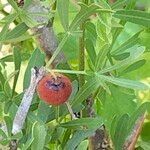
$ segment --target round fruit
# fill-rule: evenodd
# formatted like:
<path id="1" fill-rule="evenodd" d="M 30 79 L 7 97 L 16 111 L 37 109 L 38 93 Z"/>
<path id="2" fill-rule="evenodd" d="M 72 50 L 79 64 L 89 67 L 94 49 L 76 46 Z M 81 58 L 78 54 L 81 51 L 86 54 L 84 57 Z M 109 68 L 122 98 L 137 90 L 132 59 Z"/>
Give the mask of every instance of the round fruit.
<path id="1" fill-rule="evenodd" d="M 49 104 L 54 105 L 58 105 L 62 104 L 67 101 L 72 91 L 71 80 L 70 82 L 69 78 L 61 74 L 55 74 L 55 76 L 53 76 L 53 75 L 49 73 L 50 74 L 45 75 L 39 82 L 37 86 L 37 92 L 40 98 L 41 99 Z"/>

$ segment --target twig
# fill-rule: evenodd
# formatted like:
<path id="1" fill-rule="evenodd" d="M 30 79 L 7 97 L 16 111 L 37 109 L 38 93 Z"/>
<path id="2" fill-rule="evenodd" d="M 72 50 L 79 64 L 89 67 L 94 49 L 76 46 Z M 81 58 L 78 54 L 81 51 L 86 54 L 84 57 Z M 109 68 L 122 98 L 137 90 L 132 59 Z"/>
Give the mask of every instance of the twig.
<path id="1" fill-rule="evenodd" d="M 11 140 L 10 145 L 9 143 L 10 150 L 17 150 L 18 144 L 17 140 Z"/>
<path id="2" fill-rule="evenodd" d="M 131 134 L 127 139 L 124 144 L 123 149 L 126 150 L 133 150 L 135 147 L 135 145 L 137 141 L 141 131 L 143 123 L 144 123 L 145 117 L 145 112 L 143 115 L 138 118 L 133 129 Z"/>
<path id="3" fill-rule="evenodd" d="M 69 103 L 70 102 L 67 102 L 65 103 L 72 118 L 73 119 L 77 119 L 74 113 L 73 112 L 73 111 Z"/>
<path id="4" fill-rule="evenodd" d="M 22 100 L 20 105 L 18 109 L 15 117 L 13 122 L 12 133 L 12 134 L 16 134 L 20 132 L 23 127 L 23 125 L 25 121 L 27 114 L 33 98 L 35 91 L 36 87 L 38 83 L 42 78 L 45 72 L 44 68 L 42 66 L 37 73 L 37 70 L 36 70 L 32 68 L 31 71 L 31 79 L 29 87 L 25 92 Z"/>

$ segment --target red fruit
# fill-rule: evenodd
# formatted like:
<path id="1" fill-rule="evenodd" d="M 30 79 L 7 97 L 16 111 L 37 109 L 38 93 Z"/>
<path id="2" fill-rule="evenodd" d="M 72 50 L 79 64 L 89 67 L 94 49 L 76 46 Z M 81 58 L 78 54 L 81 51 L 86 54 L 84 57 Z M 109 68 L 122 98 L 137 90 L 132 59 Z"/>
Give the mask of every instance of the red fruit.
<path id="1" fill-rule="evenodd" d="M 67 101 L 72 91 L 71 80 L 70 82 L 69 78 L 61 74 L 55 74 L 55 78 L 53 75 L 49 74 L 48 74 L 44 76 L 39 82 L 37 86 L 37 91 L 40 98 L 41 99 L 49 104 L 54 105 L 59 105 Z"/>

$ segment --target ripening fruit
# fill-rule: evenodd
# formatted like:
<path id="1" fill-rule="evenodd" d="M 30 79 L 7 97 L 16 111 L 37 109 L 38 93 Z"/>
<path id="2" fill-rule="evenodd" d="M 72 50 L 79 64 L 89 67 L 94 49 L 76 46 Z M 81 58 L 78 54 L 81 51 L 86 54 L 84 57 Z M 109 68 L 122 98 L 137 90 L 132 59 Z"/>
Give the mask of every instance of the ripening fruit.
<path id="1" fill-rule="evenodd" d="M 70 82 L 69 78 L 61 74 L 55 74 L 55 78 L 52 74 L 48 73 L 50 74 L 45 75 L 39 82 L 37 86 L 37 92 L 40 98 L 41 99 L 47 103 L 53 105 L 58 105 L 62 104 L 67 101 L 72 91 L 71 80 Z"/>

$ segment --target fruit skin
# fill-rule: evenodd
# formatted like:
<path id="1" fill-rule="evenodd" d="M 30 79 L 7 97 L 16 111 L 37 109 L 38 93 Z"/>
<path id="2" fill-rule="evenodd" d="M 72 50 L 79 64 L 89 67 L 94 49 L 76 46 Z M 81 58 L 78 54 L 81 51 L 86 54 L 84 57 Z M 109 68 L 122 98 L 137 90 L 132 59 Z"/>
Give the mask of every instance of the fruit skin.
<path id="1" fill-rule="evenodd" d="M 55 74 L 55 77 L 49 73 L 50 74 L 45 75 L 39 82 L 37 86 L 37 92 L 40 98 L 41 99 L 47 103 L 53 105 L 57 106 L 58 105 L 62 104 L 67 101 L 72 91 L 72 89 L 71 82 L 69 78 L 61 74 Z"/>

